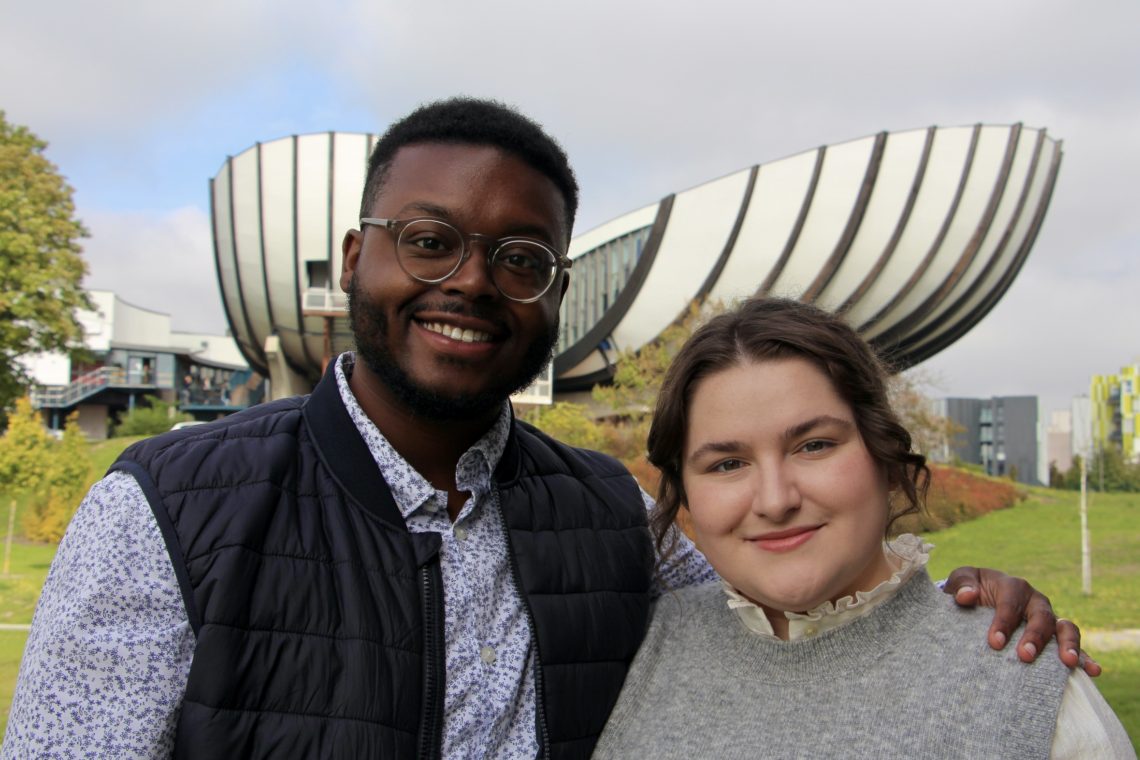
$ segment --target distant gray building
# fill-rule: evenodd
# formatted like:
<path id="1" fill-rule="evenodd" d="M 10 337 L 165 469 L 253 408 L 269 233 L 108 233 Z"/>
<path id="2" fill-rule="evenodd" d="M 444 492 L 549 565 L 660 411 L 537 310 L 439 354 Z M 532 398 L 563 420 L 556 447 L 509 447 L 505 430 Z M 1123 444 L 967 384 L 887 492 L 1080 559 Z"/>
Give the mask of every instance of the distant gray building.
<path id="1" fill-rule="evenodd" d="M 1014 476 L 1020 482 L 1033 485 L 1040 484 L 1038 470 L 1039 449 L 1038 442 L 1038 401 L 1036 396 L 1016 396 L 985 399 L 969 398 L 945 398 L 936 402 L 937 413 L 953 421 L 961 430 L 944 446 L 937 459 L 981 465 L 988 474 L 1001 477 Z"/>

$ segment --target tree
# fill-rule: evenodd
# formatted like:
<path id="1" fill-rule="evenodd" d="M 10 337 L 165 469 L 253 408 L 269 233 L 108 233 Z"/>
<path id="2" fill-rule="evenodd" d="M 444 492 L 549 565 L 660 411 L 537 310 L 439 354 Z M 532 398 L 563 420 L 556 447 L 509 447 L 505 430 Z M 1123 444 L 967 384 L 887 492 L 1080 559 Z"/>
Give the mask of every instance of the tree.
<path id="1" fill-rule="evenodd" d="M 721 303 L 692 304 L 681 318 L 662 332 L 656 339 L 635 352 L 629 351 L 621 353 L 616 359 L 614 376 L 611 384 L 595 386 L 591 395 L 596 404 L 611 410 L 608 418 L 606 451 L 620 460 L 638 475 L 649 466 L 645 462 L 646 442 L 657 397 L 667 369 L 682 346 L 697 328 L 711 317 L 725 310 Z"/>
<path id="2" fill-rule="evenodd" d="M 929 458 L 945 447 L 952 449 L 954 439 L 965 430 L 950 418 L 936 414 L 934 403 L 927 394 L 927 389 L 937 387 L 937 382 L 921 368 L 892 375 L 888 389 L 892 405 L 902 424 L 911 433 L 913 449 Z"/>
<path id="3" fill-rule="evenodd" d="M 1127 461 L 1119 449 L 1112 447 L 1097 449 L 1088 464 L 1087 473 L 1088 489 L 1095 491 L 1120 492 L 1140 492 L 1140 463 Z M 1074 454 L 1072 466 L 1062 475 L 1060 487 L 1072 490 L 1080 489 L 1080 469 L 1081 457 Z"/>
<path id="4" fill-rule="evenodd" d="M 61 440 L 57 442 L 49 436 L 38 413 L 33 409 L 29 400 L 24 397 L 17 400 L 6 431 L 0 438 L 0 487 L 12 498 L 25 500 L 23 527 L 25 535 L 32 540 L 58 541 L 87 489 L 94 480 L 93 467 L 85 438 L 77 422 L 77 413 L 70 414 Z"/>
<path id="5" fill-rule="evenodd" d="M 42 155 L 47 145 L 26 128 L 9 123 L 0 110 L 0 408 L 7 408 L 22 392 L 29 379 L 19 357 L 41 351 L 66 351 L 79 345 L 84 334 L 76 318 L 76 310 L 94 308 L 81 284 L 86 268 L 78 241 L 88 233 L 75 217 L 72 190 L 54 165 Z"/>
<path id="6" fill-rule="evenodd" d="M 28 539 L 57 543 L 62 538 L 67 526 L 94 479 L 94 470 L 85 436 L 78 423 L 78 412 L 74 412 L 67 418 L 61 440 L 52 447 L 52 453 L 44 476 L 46 487 L 40 496 L 31 500 L 29 513 L 25 515 L 24 528 Z"/>
<path id="7" fill-rule="evenodd" d="M 40 418 L 27 398 L 19 398 L 9 419 L 7 428 L 0 438 L 0 486 L 9 493 L 27 494 L 43 490 L 54 443 L 48 434 Z"/>

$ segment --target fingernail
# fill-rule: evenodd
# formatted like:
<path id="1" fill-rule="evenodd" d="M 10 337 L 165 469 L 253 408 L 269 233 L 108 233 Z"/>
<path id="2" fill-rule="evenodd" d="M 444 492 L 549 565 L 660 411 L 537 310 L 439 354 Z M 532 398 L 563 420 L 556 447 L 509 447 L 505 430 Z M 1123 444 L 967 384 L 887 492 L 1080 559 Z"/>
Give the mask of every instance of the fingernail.
<path id="1" fill-rule="evenodd" d="M 998 642 L 999 647 L 1004 647 L 1007 642 L 1007 638 L 1005 634 L 999 631 L 995 635 Z"/>
<path id="2" fill-rule="evenodd" d="M 1030 643 L 1023 644 L 1023 650 L 1031 656 L 1036 658 L 1037 652 L 1037 648 L 1034 644 Z"/>
<path id="3" fill-rule="evenodd" d="M 972 593 L 976 590 L 971 586 L 967 585 L 959 588 L 956 593 L 958 594 L 965 593 Z"/>
<path id="4" fill-rule="evenodd" d="M 1079 652 L 1075 649 L 1071 649 L 1067 650 L 1069 654 L 1079 659 Z"/>

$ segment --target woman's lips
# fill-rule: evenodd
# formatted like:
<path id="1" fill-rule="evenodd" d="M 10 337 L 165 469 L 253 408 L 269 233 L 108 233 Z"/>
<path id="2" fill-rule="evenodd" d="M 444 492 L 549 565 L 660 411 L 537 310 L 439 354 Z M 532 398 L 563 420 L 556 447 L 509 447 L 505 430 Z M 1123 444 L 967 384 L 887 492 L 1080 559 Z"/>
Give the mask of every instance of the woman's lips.
<path id="1" fill-rule="evenodd" d="M 766 551 L 778 553 L 794 550 L 814 537 L 822 526 L 812 526 L 768 533 L 750 539 L 760 548 Z"/>

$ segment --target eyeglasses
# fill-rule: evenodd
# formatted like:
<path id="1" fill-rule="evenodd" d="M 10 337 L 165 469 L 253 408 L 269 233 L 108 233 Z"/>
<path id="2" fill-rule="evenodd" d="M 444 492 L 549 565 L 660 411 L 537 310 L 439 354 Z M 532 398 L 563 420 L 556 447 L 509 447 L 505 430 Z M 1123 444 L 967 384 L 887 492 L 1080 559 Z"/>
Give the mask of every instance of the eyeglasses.
<path id="1" fill-rule="evenodd" d="M 548 292 L 559 272 L 572 267 L 572 261 L 543 242 L 525 237 L 512 236 L 496 239 L 476 233 L 465 234 L 442 220 L 431 218 L 418 218 L 403 220 L 376 218 L 360 218 L 361 226 L 373 226 L 385 228 L 395 236 L 397 261 L 405 273 L 420 282 L 435 284 L 445 281 L 458 271 L 470 255 L 472 242 L 479 242 L 486 246 L 491 281 L 504 297 L 520 303 L 535 302 Z"/>

